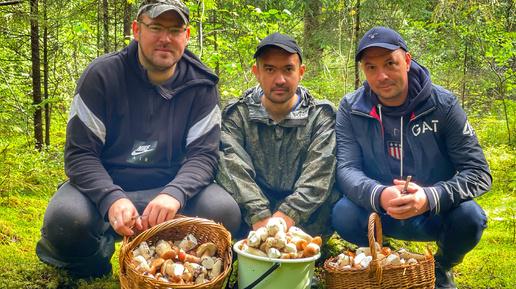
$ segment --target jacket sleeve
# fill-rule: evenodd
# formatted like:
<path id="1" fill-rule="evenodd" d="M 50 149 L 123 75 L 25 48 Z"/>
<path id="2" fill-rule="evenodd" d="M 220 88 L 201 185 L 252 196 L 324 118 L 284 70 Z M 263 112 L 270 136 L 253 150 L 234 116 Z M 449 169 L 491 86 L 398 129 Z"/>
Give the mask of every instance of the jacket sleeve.
<path id="1" fill-rule="evenodd" d="M 79 79 L 74 98 L 71 105 L 66 131 L 66 139 L 64 156 L 65 172 L 74 186 L 94 202 L 102 215 L 106 218 L 109 207 L 116 200 L 125 196 L 122 188 L 114 184 L 101 162 L 100 157 L 106 138 L 105 115 L 106 109 L 105 105 L 106 101 L 105 83 L 93 67 L 97 61 L 94 61 L 83 73 Z"/>
<path id="2" fill-rule="evenodd" d="M 214 85 L 199 90 L 198 95 L 198 100 L 195 101 L 196 105 L 192 109 L 190 113 L 190 126 L 186 138 L 186 155 L 182 165 L 174 179 L 164 187 L 163 192 L 176 198 L 181 203 L 181 207 L 185 206 L 187 201 L 193 197 L 202 189 L 213 182 L 219 156 L 220 128 L 221 121 L 218 88 Z"/>
<path id="3" fill-rule="evenodd" d="M 309 219 L 310 215 L 325 202 L 329 195 L 335 180 L 334 176 L 336 163 L 335 152 L 336 147 L 335 130 L 335 110 L 333 106 L 327 105 L 322 105 L 313 125 L 311 140 L 306 159 L 303 163 L 300 175 L 295 184 L 294 193 L 288 196 L 280 206 L 278 210 L 284 213 L 293 219 L 296 223 L 305 222 Z M 312 110 L 319 110 L 318 108 Z"/>
<path id="4" fill-rule="evenodd" d="M 368 177 L 364 172 L 363 163 L 363 154 L 359 144 L 355 136 L 354 129 L 351 120 L 351 105 L 345 96 L 340 102 L 337 113 L 336 120 L 337 158 L 336 177 L 336 181 L 340 191 L 352 201 L 370 211 L 374 211 L 378 213 L 386 213 L 381 208 L 379 202 L 379 198 L 381 191 L 386 187 L 381 185 L 373 179 Z"/>
<path id="5" fill-rule="evenodd" d="M 492 178 L 489 167 L 478 140 L 475 132 L 469 122 L 466 114 L 455 96 L 451 102 L 449 111 L 445 112 L 445 122 L 440 133 L 444 141 L 449 158 L 454 165 L 457 172 L 452 178 L 435 183 L 433 187 L 426 187 L 425 189 L 431 206 L 430 215 L 438 214 L 442 212 L 446 212 L 456 207 L 462 202 L 470 200 L 483 194 L 490 190 L 492 182 Z"/>
<path id="6" fill-rule="evenodd" d="M 216 178 L 217 183 L 226 189 L 233 197 L 237 202 L 243 211 L 244 219 L 250 226 L 255 223 L 272 215 L 269 206 L 269 202 L 255 181 L 256 174 L 251 157 L 245 150 L 245 135 L 244 116 L 236 105 L 230 103 L 223 111 L 222 120 L 220 158 Z"/>

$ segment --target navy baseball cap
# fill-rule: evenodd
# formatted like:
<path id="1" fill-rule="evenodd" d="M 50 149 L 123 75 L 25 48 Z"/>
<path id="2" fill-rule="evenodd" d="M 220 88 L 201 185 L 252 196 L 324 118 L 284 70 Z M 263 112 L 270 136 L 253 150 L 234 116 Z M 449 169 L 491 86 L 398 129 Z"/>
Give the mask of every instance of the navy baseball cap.
<path id="1" fill-rule="evenodd" d="M 396 50 L 400 48 L 408 52 L 408 48 L 406 43 L 399 33 L 389 28 L 383 27 L 374 27 L 367 32 L 363 37 L 360 42 L 357 49 L 357 53 L 355 57 L 355 61 L 360 61 L 365 50 L 370 47 L 379 47 L 384 48 L 390 50 Z"/>
<path id="2" fill-rule="evenodd" d="M 254 55 L 254 58 L 258 58 L 263 52 L 266 46 L 275 46 L 280 48 L 292 54 L 296 53 L 299 55 L 300 63 L 301 65 L 302 61 L 302 55 L 301 50 L 299 46 L 293 37 L 276 32 L 271 34 L 266 37 L 258 44 L 257 49 Z"/>
<path id="3" fill-rule="evenodd" d="M 142 13 L 146 13 L 150 18 L 155 18 L 164 12 L 172 10 L 178 12 L 183 19 L 185 24 L 188 25 L 189 21 L 189 8 L 180 0 L 145 0 L 141 2 L 137 15 L 137 19 Z"/>

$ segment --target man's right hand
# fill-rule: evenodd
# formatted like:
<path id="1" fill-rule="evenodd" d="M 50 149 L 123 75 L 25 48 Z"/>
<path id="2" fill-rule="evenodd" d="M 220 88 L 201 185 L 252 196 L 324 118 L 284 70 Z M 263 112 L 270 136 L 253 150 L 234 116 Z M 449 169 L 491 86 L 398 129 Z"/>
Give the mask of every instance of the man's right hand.
<path id="1" fill-rule="evenodd" d="M 127 198 L 121 198 L 114 202 L 109 209 L 108 214 L 108 218 L 114 230 L 119 234 L 123 236 L 129 235 L 133 235 L 135 232 L 131 229 L 134 225 L 140 230 L 142 230 L 142 223 L 141 219 L 132 220 L 133 218 L 139 215 L 137 210 L 131 201 Z"/>
<path id="2" fill-rule="evenodd" d="M 412 183 L 408 186 L 406 194 L 401 193 L 405 181 L 395 180 L 395 185 L 387 187 L 381 192 L 380 199 L 380 205 L 393 219 L 406 219 L 424 213 L 430 209 L 427 197 L 423 188 L 414 183 Z"/>

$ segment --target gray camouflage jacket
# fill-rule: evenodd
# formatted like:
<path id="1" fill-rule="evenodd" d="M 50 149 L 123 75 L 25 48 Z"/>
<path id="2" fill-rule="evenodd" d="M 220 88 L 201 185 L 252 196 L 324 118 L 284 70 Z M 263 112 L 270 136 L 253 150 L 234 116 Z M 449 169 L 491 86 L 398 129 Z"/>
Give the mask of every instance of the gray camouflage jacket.
<path id="1" fill-rule="evenodd" d="M 251 225 L 272 215 L 268 200 L 264 194 L 264 191 L 275 196 L 286 196 L 277 209 L 292 218 L 297 224 L 306 221 L 310 216 L 327 198 L 334 183 L 336 141 L 334 132 L 336 108 L 331 102 L 324 100 L 317 100 L 302 86 L 297 87 L 301 97 L 299 105 L 277 124 L 262 105 L 260 98 L 261 89 L 259 85 L 246 91 L 241 98 L 232 100 L 223 108 L 222 119 L 220 157 L 216 181 L 233 196 L 243 210 L 245 222 Z"/>

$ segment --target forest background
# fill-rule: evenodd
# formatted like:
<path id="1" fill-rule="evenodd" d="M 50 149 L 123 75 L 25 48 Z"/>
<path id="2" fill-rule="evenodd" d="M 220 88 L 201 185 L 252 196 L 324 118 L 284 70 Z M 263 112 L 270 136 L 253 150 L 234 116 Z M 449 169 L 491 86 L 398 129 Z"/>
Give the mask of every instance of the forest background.
<path id="1" fill-rule="evenodd" d="M 516 288 L 515 252 L 516 213 L 516 0 L 422 0 L 418 1 L 384 0 L 280 0 L 266 1 L 199 0 L 186 2 L 191 10 L 192 30 L 189 48 L 220 76 L 220 91 L 222 103 L 241 94 L 244 90 L 257 84 L 251 69 L 255 47 L 266 35 L 276 31 L 292 35 L 301 45 L 307 70 L 302 82 L 316 97 L 328 99 L 336 104 L 344 95 L 353 91 L 362 84 L 364 77 L 353 57 L 357 43 L 366 31 L 375 26 L 386 26 L 397 30 L 407 41 L 412 57 L 431 71 L 433 82 L 454 92 L 467 113 L 483 147 L 494 177 L 492 191 L 476 199 L 488 214 L 489 224 L 480 243 L 455 270 L 456 283 L 462 288 Z M 57 185 L 66 179 L 63 168 L 63 150 L 68 110 L 79 75 L 95 57 L 121 49 L 132 39 L 131 26 L 139 3 L 132 0 L 48 0 L 0 1 L 0 288 L 116 288 L 120 286 L 116 274 L 102 280 L 74 280 L 40 262 L 34 252 L 46 206 Z"/>

